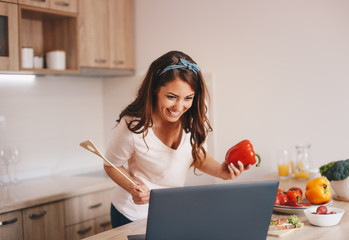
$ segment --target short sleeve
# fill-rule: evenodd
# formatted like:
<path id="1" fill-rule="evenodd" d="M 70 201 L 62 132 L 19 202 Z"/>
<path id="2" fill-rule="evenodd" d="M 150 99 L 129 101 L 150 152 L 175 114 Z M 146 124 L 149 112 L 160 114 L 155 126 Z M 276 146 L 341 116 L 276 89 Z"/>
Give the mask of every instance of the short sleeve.
<path id="1" fill-rule="evenodd" d="M 123 117 L 119 123 L 113 130 L 112 135 L 108 143 L 107 149 L 105 155 L 107 159 L 117 167 L 122 166 L 131 158 L 134 152 L 134 146 L 133 133 L 128 129 L 127 124 L 125 119 Z M 104 164 L 109 166 L 109 164 L 105 162 Z"/>

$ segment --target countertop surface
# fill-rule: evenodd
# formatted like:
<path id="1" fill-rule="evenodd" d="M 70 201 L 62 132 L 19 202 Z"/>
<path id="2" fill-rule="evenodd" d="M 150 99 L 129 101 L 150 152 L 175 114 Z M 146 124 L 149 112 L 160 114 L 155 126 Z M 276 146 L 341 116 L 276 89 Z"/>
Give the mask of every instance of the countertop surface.
<path id="1" fill-rule="evenodd" d="M 86 194 L 112 188 L 116 185 L 107 175 L 101 171 L 99 172 L 93 172 L 69 176 L 63 175 L 55 175 L 22 181 L 20 183 L 0 188 L 0 214 L 43 204 L 65 199 L 84 194 Z"/>
<path id="2" fill-rule="evenodd" d="M 332 239 L 341 240 L 348 239 L 349 231 L 349 202 L 333 200 L 332 206 L 341 208 L 345 210 L 345 212 L 339 224 L 331 227 L 319 227 L 311 225 L 303 213 L 297 215 L 304 224 L 302 228 L 292 231 L 286 235 L 279 237 L 268 236 L 267 238 L 268 240 L 277 239 L 287 240 L 302 239 L 308 240 L 317 239 Z M 105 239 L 122 240 L 127 240 L 128 235 L 140 234 L 144 234 L 146 230 L 146 219 L 130 223 L 118 228 L 109 230 L 105 232 L 92 236 L 86 239 L 91 240 L 101 240 Z M 299 187 L 305 190 L 306 180 L 288 179 L 290 180 L 280 180 L 279 186 L 283 189 L 287 189 L 290 187 Z M 278 180 L 278 177 L 274 174 L 257 180 Z M 275 217 L 281 215 L 274 212 L 273 214 Z"/>

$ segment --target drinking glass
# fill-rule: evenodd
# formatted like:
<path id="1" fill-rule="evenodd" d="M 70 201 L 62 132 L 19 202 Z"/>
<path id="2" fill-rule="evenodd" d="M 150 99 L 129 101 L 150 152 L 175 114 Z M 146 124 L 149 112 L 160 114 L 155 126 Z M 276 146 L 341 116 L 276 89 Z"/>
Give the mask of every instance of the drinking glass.
<path id="1" fill-rule="evenodd" d="M 19 163 L 21 159 L 21 155 L 20 148 L 17 146 L 11 146 L 9 150 L 10 155 L 9 158 L 9 163 L 13 165 L 13 170 L 12 172 L 13 176 L 11 180 L 12 182 L 16 184 L 20 182 L 20 181 L 17 176 L 17 171 L 16 167 L 18 163 Z"/>
<path id="2" fill-rule="evenodd" d="M 284 150 L 279 150 L 277 156 L 278 174 L 280 179 L 288 179 L 290 176 L 290 151 L 287 149 L 282 149 Z"/>

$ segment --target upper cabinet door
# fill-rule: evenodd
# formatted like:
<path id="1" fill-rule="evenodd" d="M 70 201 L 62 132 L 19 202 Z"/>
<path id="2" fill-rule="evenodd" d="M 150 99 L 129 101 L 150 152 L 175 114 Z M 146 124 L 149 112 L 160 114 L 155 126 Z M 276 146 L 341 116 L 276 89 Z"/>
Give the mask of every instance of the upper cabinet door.
<path id="1" fill-rule="evenodd" d="M 19 69 L 18 48 L 18 8 L 16 4 L 0 2 L 0 70 L 13 70 L 15 71 Z"/>
<path id="2" fill-rule="evenodd" d="M 52 9 L 69 12 L 76 13 L 77 13 L 78 9 L 78 0 L 50 0 L 50 8 Z M 81 0 L 83 1 L 85 0 Z"/>
<path id="3" fill-rule="evenodd" d="M 49 0 L 18 0 L 18 3 L 21 4 L 28 5 L 32 6 L 45 8 L 49 8 L 50 3 Z"/>
<path id="4" fill-rule="evenodd" d="M 93 67 L 108 68 L 110 64 L 109 59 L 109 43 L 110 45 L 109 37 L 108 4 L 108 0 L 84 0 L 79 2 L 79 26 L 80 60 L 80 66 L 89 67 Z"/>
<path id="5" fill-rule="evenodd" d="M 109 11 L 110 33 L 110 40 L 111 68 L 134 69 L 134 0 L 109 0 Z"/>

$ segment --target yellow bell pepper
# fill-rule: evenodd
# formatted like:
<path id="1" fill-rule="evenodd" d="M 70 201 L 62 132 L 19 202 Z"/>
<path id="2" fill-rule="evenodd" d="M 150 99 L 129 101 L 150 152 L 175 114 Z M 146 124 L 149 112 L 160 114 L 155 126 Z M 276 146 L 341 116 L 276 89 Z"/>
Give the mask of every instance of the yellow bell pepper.
<path id="1" fill-rule="evenodd" d="M 314 204 L 322 204 L 327 202 L 331 199 L 330 185 L 327 179 L 323 177 L 319 177 L 312 180 L 307 183 L 306 188 L 305 196 L 308 201 Z"/>

